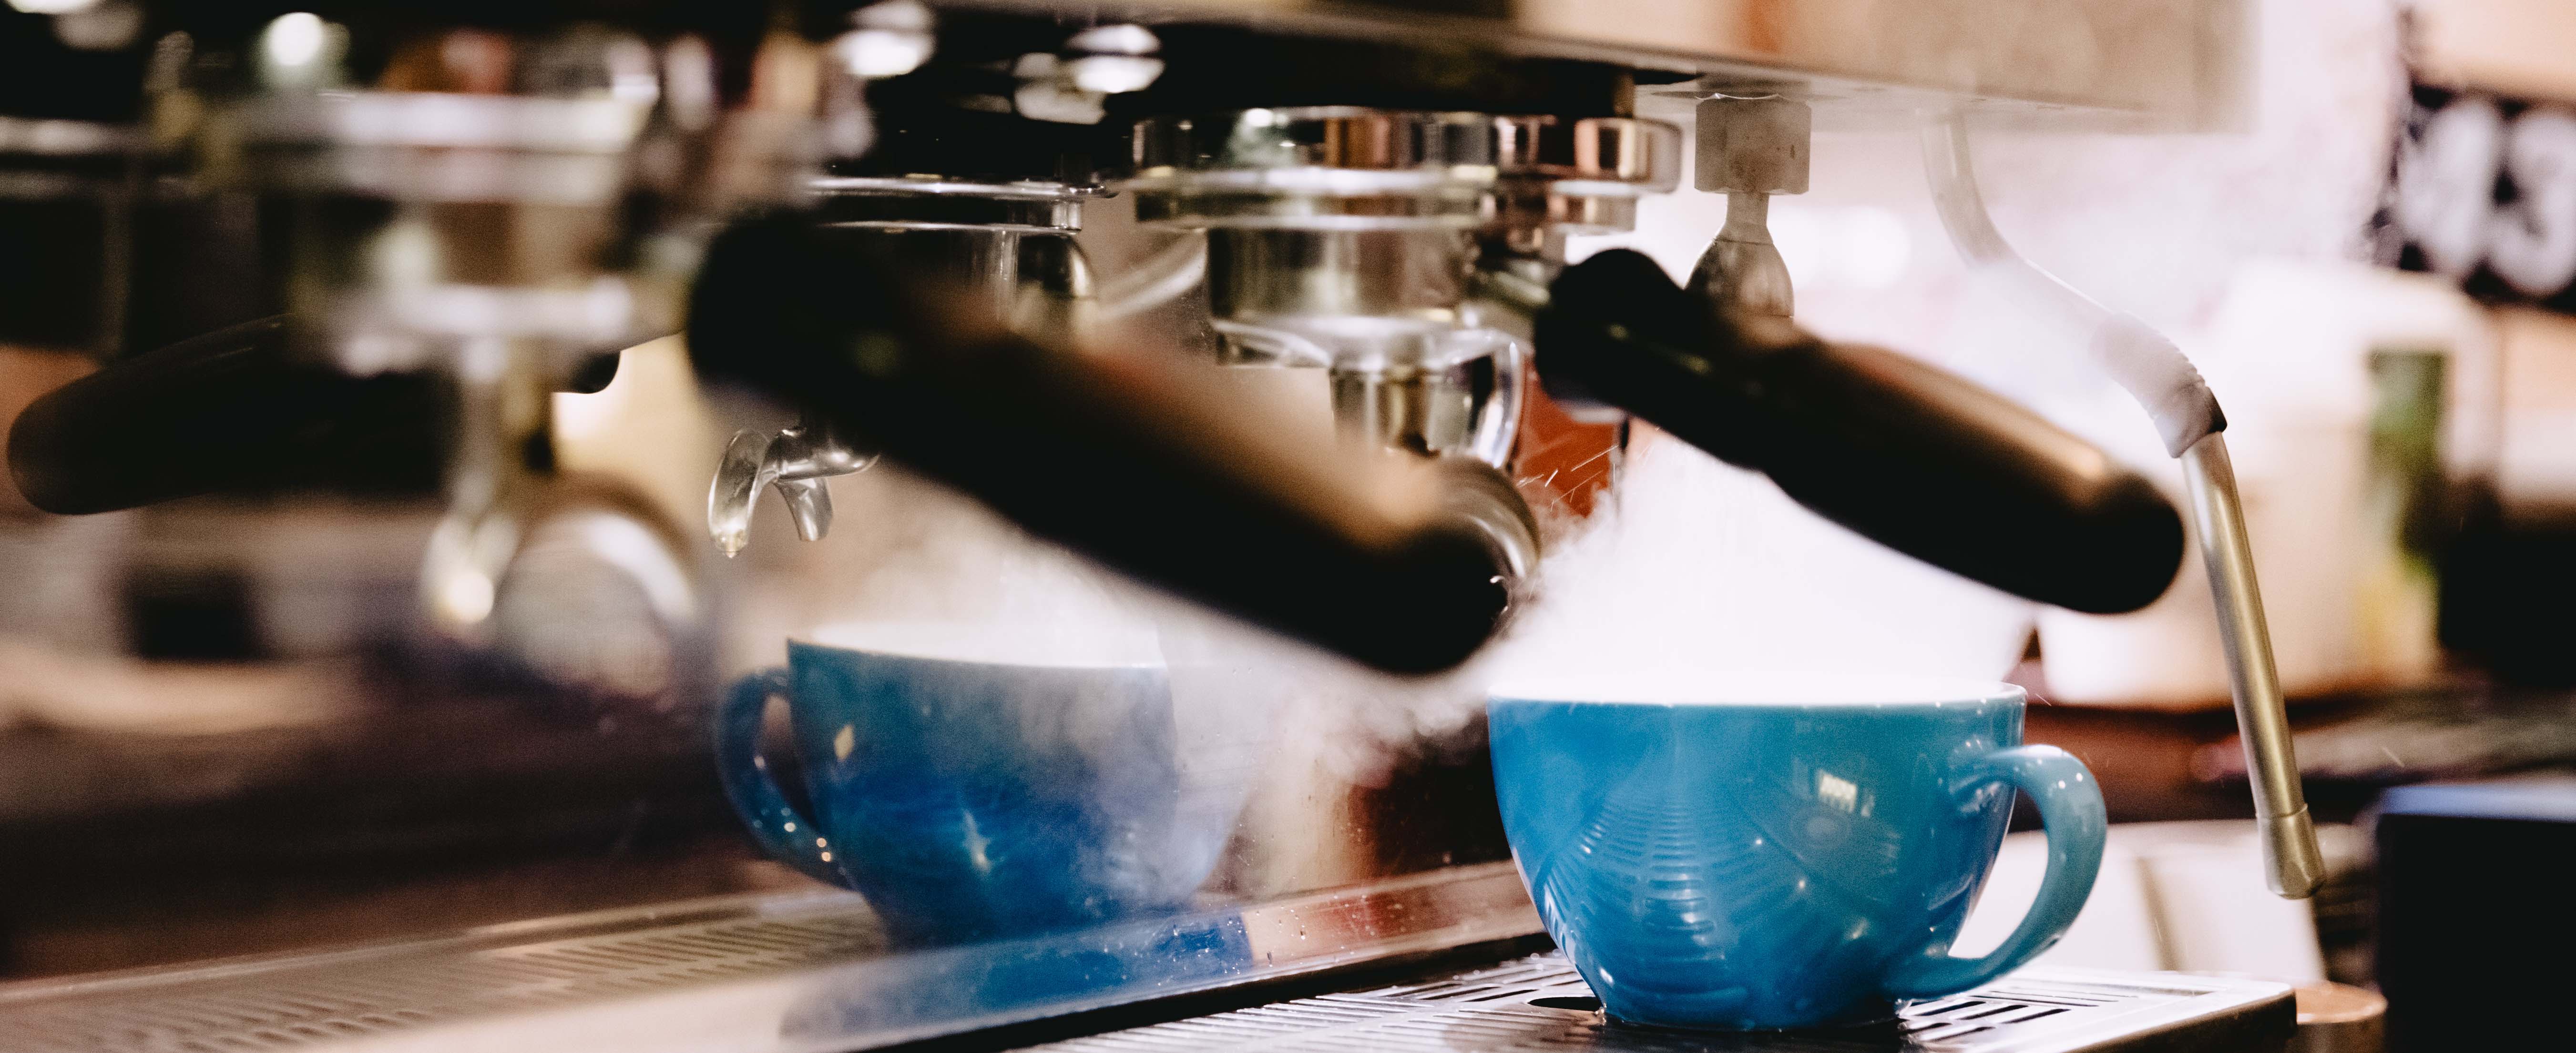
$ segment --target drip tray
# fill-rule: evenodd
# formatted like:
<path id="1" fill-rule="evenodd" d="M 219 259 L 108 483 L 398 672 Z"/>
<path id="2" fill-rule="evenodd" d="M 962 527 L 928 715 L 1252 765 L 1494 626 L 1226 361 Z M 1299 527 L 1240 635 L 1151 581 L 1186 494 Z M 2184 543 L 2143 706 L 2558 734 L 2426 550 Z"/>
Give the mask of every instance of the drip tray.
<path id="1" fill-rule="evenodd" d="M 1644 1053 L 1735 1050 L 1744 1053 L 1880 1053 L 1887 1050 L 1956 1053 L 2060 1053 L 2126 1050 L 2280 1050 L 2296 1029 L 2290 988 L 2276 983 L 2164 973 L 2121 973 L 2032 967 L 1972 992 L 1906 1007 L 1894 1024 L 1838 1031 L 1750 1034 L 1704 1034 L 1632 1027 L 1607 1020 L 1588 987 L 1558 952 L 1548 952 L 1501 965 L 1469 970 L 1427 982 L 1301 999 L 1037 1046 L 1052 1053 L 1139 1053 L 1215 1049 L 1241 1053 L 1460 1053 L 1535 1050 L 1593 1050 Z"/>
<path id="2" fill-rule="evenodd" d="M 993 942 L 905 949 L 892 946 L 859 896 L 839 892 L 762 894 L 508 924 L 426 939 L 133 972 L 0 984 L 0 1053 L 512 1053 L 843 1053 L 1530 936 L 1540 927 L 1510 863 L 1459 866 L 1356 886 Z"/>
<path id="3" fill-rule="evenodd" d="M 18 1053 L 494 1053 L 846 1053 L 1321 973 L 1530 937 L 1541 929 L 1509 862 L 1456 867 L 1367 885 L 1014 940 L 911 950 L 891 948 L 859 897 L 843 893 L 757 895 L 510 924 L 444 936 L 322 952 L 0 985 L 0 1051 Z M 1340 1051 L 1680 1050 L 2034 1053 L 2080 1050 L 2276 1050 L 2294 1026 L 2290 992 L 2279 984 L 2154 973 L 2100 973 L 2032 968 L 1972 993 L 1906 1008 L 1900 1024 L 1833 1033 L 1714 1036 L 1633 1028 L 1605 1021 L 1582 978 L 1554 953 L 1441 974 L 1425 982 L 1357 990 L 1085 1037 L 1045 1048 L 1093 1053 L 1182 1050 Z"/>

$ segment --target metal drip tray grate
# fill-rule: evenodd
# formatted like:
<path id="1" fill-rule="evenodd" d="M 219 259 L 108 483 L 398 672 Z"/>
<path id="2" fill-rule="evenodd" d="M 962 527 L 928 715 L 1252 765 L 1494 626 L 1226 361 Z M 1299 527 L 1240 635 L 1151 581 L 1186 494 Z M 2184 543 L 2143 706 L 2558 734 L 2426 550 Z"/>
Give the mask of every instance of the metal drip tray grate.
<path id="1" fill-rule="evenodd" d="M 143 1053 L 236 1053 L 295 1048 L 419 1029 L 448 1021 L 475 1019 L 781 973 L 863 955 L 884 945 L 874 918 L 851 897 L 817 895 L 770 906 L 777 916 L 710 910 L 707 917 L 663 916 L 605 925 L 566 923 L 532 932 L 513 927 L 421 944 L 233 964 L 189 973 L 157 972 L 0 992 L 0 1047 L 11 1051 L 116 1050 Z"/>
<path id="2" fill-rule="evenodd" d="M 1351 887 L 1011 939 L 940 947 L 894 948 L 859 896 L 841 893 L 755 895 L 499 926 L 448 936 L 319 953 L 0 985 L 0 1053 L 196 1053 L 529 1051 L 837 1053 L 1526 935 L 1539 924 L 1509 863 L 1457 867 Z"/>
<path id="3" fill-rule="evenodd" d="M 1315 997 L 1049 1044 L 1050 1053 L 1155 1053 L 1222 1048 L 1237 1053 L 1375 1053 L 1552 1050 L 1597 1050 L 1624 1053 L 1875 1053 L 1912 1050 L 1928 1053 L 2059 1053 L 2136 1048 L 2278 1049 L 2296 1026 L 2289 989 L 2276 983 L 2170 974 L 2133 974 L 2033 968 L 1969 993 L 1906 1007 L 1893 1025 L 1809 1033 L 1701 1034 L 1625 1026 L 1606 1020 L 1586 983 L 1554 952 L 1431 982 Z"/>

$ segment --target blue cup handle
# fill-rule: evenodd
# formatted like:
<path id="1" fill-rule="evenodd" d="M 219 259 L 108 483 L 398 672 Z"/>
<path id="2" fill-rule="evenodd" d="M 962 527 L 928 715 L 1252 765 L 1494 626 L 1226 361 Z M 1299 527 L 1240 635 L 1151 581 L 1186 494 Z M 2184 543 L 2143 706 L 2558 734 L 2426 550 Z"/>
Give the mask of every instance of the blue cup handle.
<path id="1" fill-rule="evenodd" d="M 2053 746 L 2027 745 L 1998 751 L 1979 759 L 1951 788 L 1959 796 L 1999 783 L 2015 787 L 2035 801 L 2047 835 L 2048 861 L 2036 898 L 2018 927 L 1988 955 L 1972 958 L 1953 957 L 1940 947 L 1897 962 L 1883 982 L 1883 993 L 1898 1000 L 1941 997 L 1984 984 L 2025 963 L 2054 944 L 2072 924 L 2087 900 L 2098 873 L 2107 833 L 2106 810 L 2097 785 L 2084 765 L 2073 756 Z"/>
<path id="2" fill-rule="evenodd" d="M 836 852 L 819 829 L 787 800 L 770 773 L 767 760 L 759 751 L 767 701 L 773 697 L 793 701 L 791 686 L 785 669 L 770 669 L 749 675 L 734 684 L 716 714 L 714 760 L 728 797 L 756 841 L 774 857 L 819 880 L 847 888 L 849 879 L 836 864 Z"/>

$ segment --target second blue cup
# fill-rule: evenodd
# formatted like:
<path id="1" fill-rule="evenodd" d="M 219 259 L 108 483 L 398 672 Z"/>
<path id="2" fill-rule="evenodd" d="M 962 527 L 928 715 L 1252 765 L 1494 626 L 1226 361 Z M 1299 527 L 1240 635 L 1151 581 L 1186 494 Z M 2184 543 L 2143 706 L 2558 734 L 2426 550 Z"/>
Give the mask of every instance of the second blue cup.
<path id="1" fill-rule="evenodd" d="M 1584 683 L 1512 686 L 1496 691 L 1488 709 L 1499 806 L 1515 857 L 1545 925 L 1615 1018 L 1648 1025 L 1739 1030 L 1832 1026 L 1886 1019 L 1902 1000 L 1938 997 L 1974 987 L 2017 967 L 2056 942 L 2083 907 L 2098 869 L 2106 832 L 2104 803 L 2083 764 L 2055 747 L 2021 745 L 2023 692 L 2011 686 L 1803 677 L 1729 680 L 1722 686 Z M 2047 828 L 2050 859 L 2035 903 L 2017 929 L 1988 955 L 1964 959 L 1947 953 L 1997 854 L 2016 790 L 2032 797 Z"/>

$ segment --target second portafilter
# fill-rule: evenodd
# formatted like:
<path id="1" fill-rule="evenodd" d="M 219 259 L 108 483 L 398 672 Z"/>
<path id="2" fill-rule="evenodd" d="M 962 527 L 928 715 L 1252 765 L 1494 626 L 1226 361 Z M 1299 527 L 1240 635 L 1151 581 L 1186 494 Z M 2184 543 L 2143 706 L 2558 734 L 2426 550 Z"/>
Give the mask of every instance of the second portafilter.
<path id="1" fill-rule="evenodd" d="M 1154 118 L 1139 123 L 1133 137 L 1133 171 L 1118 186 L 1135 197 L 1139 221 L 1203 238 L 1210 321 L 1221 338 L 1225 360 L 1240 366 L 1316 368 L 1326 372 L 1336 419 L 1346 437 L 1431 459 L 1462 478 L 1461 507 L 1487 500 L 1497 545 L 1519 574 L 1535 568 L 1536 522 L 1509 485 L 1465 485 L 1481 464 L 1511 479 L 1527 374 L 1527 332 L 1477 312 L 1470 277 L 1483 245 L 1502 242 L 1536 252 L 1569 236 L 1630 230 L 1638 197 L 1672 188 L 1678 168 L 1679 130 L 1635 118 L 1526 116 L 1314 106 Z"/>
<path id="2" fill-rule="evenodd" d="M 691 303 L 691 352 L 700 374 L 792 403 L 839 435 L 973 495 L 1035 534 L 1218 609 L 1392 672 L 1437 672 L 1465 660 L 1494 633 L 1507 607 L 1510 570 L 1482 524 L 1445 503 L 1458 490 L 1417 459 L 1306 441 L 1291 423 L 1233 400 L 1202 363 L 1148 347 L 1106 352 L 1042 344 L 1009 329 L 979 294 L 912 272 L 868 246 L 855 247 L 800 214 L 737 226 L 711 245 Z"/>

